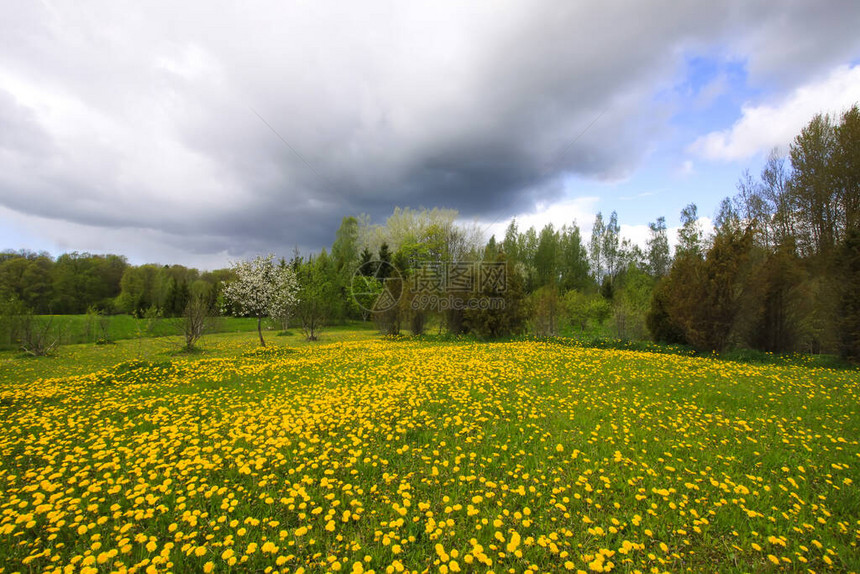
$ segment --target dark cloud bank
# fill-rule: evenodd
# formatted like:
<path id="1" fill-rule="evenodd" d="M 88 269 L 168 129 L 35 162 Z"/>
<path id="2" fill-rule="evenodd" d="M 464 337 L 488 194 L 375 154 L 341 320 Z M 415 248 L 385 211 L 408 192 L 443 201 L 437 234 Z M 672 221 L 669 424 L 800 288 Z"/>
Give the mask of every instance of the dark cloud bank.
<path id="1" fill-rule="evenodd" d="M 643 161 L 673 112 L 673 99 L 655 96 L 671 90 L 690 55 L 744 61 L 751 84 L 787 90 L 857 55 L 856 24 L 860 8 L 855 2 L 737 2 L 711 4 L 666 2 L 419 4 L 392 2 L 282 4 L 172 3 L 30 3 L 0 24 L 0 205 L 16 212 L 106 229 L 149 230 L 193 253 L 287 251 L 293 244 L 314 248 L 329 244 L 341 216 L 366 212 L 379 221 L 396 206 L 446 206 L 485 220 L 529 210 L 535 203 L 558 199 L 567 175 L 610 180 L 625 177 Z"/>

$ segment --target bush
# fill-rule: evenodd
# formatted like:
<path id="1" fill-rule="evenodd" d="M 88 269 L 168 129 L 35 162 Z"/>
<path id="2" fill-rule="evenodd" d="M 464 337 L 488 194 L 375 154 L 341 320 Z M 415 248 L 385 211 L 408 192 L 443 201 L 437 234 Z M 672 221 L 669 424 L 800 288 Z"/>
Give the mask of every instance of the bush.
<path id="1" fill-rule="evenodd" d="M 533 310 L 532 321 L 533 330 L 536 335 L 543 337 L 558 336 L 563 310 L 562 300 L 558 295 L 557 289 L 553 286 L 544 286 L 533 293 L 531 306 Z"/>
<path id="2" fill-rule="evenodd" d="M 25 315 L 21 316 L 21 320 L 19 336 L 19 342 L 21 350 L 28 354 L 38 357 L 46 356 L 52 353 L 59 344 L 60 340 L 60 334 L 53 324 L 53 317 L 38 317 L 28 313 Z"/>
<path id="3" fill-rule="evenodd" d="M 576 290 L 570 290 L 563 297 L 563 309 L 567 320 L 573 329 L 579 328 L 580 335 L 584 334 L 585 330 L 592 324 L 602 325 L 610 315 L 612 311 L 611 304 L 599 294 L 588 295 Z"/>
<path id="4" fill-rule="evenodd" d="M 110 344 L 114 342 L 111 335 L 110 326 L 111 322 L 109 314 L 104 309 L 94 305 L 87 308 L 86 321 L 86 337 L 99 345 Z"/>
<path id="5" fill-rule="evenodd" d="M 203 337 L 206 332 L 212 330 L 212 324 L 216 319 L 216 315 L 215 311 L 212 307 L 208 298 L 202 295 L 191 295 L 186 305 L 181 321 L 184 340 L 184 350 L 189 351 L 193 351 L 198 341 Z"/>
<path id="6" fill-rule="evenodd" d="M 522 277 L 513 265 L 508 264 L 506 257 L 503 253 L 498 253 L 495 259 L 495 263 L 505 263 L 505 273 L 504 290 L 498 291 L 498 285 L 484 285 L 482 289 L 473 293 L 476 298 L 483 298 L 499 301 L 504 304 L 484 309 L 468 309 L 462 313 L 463 327 L 470 332 L 482 338 L 494 339 L 524 333 L 529 313 L 529 308 L 525 297 Z M 458 334 L 463 331 L 450 331 L 454 334 Z"/>
<path id="7" fill-rule="evenodd" d="M 664 278 L 656 287 L 652 294 L 651 304 L 646 316 L 646 325 L 654 341 L 667 344 L 675 344 L 686 345 L 687 341 L 682 328 L 674 322 L 669 312 L 671 289 L 668 278 Z"/>

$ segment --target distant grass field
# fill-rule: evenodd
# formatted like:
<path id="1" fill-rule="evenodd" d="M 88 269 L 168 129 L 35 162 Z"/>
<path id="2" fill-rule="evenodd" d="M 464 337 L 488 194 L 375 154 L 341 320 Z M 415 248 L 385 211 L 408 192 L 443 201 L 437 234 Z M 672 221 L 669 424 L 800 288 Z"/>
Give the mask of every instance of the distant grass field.
<path id="1" fill-rule="evenodd" d="M 532 341 L 482 343 L 466 340 L 381 340 L 372 330 L 330 329 L 319 344 L 305 344 L 298 336 L 268 337 L 270 347 L 259 349 L 251 332 L 208 336 L 202 352 L 183 356 L 153 340 L 62 348 L 57 358 L 25 359 L 7 352 L 0 359 L 0 571 L 283 572 L 493 572 L 860 571 L 860 372 L 806 366 L 739 363 L 703 358 Z"/>
<path id="2" fill-rule="evenodd" d="M 101 339 L 105 342 L 143 338 L 176 336 L 182 332 L 182 320 L 177 318 L 139 319 L 129 315 L 112 315 L 100 317 L 89 315 L 47 315 L 36 317 L 40 324 L 49 324 L 51 336 L 56 336 L 62 344 L 74 344 L 95 343 Z M 248 332 L 257 330 L 256 318 L 221 317 L 213 321 L 211 332 Z M 276 324 L 268 320 L 264 320 L 264 327 L 268 330 L 277 330 Z"/>

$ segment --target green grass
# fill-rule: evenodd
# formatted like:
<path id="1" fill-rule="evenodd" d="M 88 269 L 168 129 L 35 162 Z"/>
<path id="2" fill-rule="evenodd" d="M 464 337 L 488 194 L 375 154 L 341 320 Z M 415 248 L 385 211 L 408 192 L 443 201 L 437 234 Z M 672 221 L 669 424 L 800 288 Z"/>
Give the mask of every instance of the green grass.
<path id="1" fill-rule="evenodd" d="M 139 319 L 129 315 L 112 315 L 101 317 L 86 315 L 48 315 L 36 317 L 39 321 L 51 323 L 51 331 L 58 335 L 63 344 L 94 343 L 106 337 L 108 341 L 114 341 L 141 338 L 173 336 L 181 333 L 182 319 L 175 318 Z M 255 331 L 257 327 L 255 318 L 223 317 L 214 322 L 214 332 L 242 332 Z M 275 329 L 274 324 L 266 319 L 264 325 L 267 330 Z"/>
<path id="2" fill-rule="evenodd" d="M 91 343 L 110 344 L 123 340 L 178 336 L 183 332 L 182 319 L 175 318 L 138 319 L 129 315 L 113 315 L 100 317 L 87 315 L 44 315 L 35 318 L 39 325 L 47 325 L 49 338 L 58 340 L 61 345 L 71 345 Z M 209 331 L 213 333 L 249 332 L 257 330 L 257 321 L 253 318 L 220 317 L 213 321 Z M 263 328 L 267 331 L 277 331 L 278 327 L 271 321 L 264 319 Z M 0 350 L 15 350 L 15 345 L 6 340 L 0 342 Z"/>
<path id="3" fill-rule="evenodd" d="M 358 561 L 364 570 L 456 572 L 595 571 L 859 571 L 860 530 L 860 372 L 787 362 L 744 362 L 536 340 L 483 343 L 467 338 L 380 338 L 371 328 L 353 325 L 326 330 L 317 344 L 303 341 L 299 332 L 278 337 L 269 333 L 267 349 L 258 348 L 255 333 L 225 333 L 206 337 L 201 352 L 181 355 L 158 339 L 63 347 L 55 358 L 25 359 L 12 353 L 0 354 L 0 565 L 0 571 L 50 571 L 55 567 L 175 571 L 352 571 Z"/>
<path id="4" fill-rule="evenodd" d="M 197 344 L 197 351 L 190 354 L 183 351 L 184 339 L 174 331 L 166 330 L 167 334 L 153 337 L 118 338 L 113 344 L 101 345 L 92 343 L 70 344 L 59 346 L 49 357 L 32 357 L 16 350 L 0 350 L 0 384 L 54 377 L 61 377 L 89 373 L 131 360 L 152 360 L 156 361 L 213 359 L 233 356 L 249 350 L 256 351 L 259 347 L 256 329 L 256 320 L 241 318 L 225 318 L 221 324 L 221 332 L 205 335 Z M 270 346 L 303 346 L 356 338 L 373 336 L 375 332 L 369 323 L 351 322 L 344 325 L 335 325 L 322 330 L 317 343 L 307 343 L 300 329 L 292 329 L 286 334 L 275 330 L 273 325 L 264 325 L 264 338 Z M 122 316 L 133 321 L 137 320 L 127 316 Z"/>

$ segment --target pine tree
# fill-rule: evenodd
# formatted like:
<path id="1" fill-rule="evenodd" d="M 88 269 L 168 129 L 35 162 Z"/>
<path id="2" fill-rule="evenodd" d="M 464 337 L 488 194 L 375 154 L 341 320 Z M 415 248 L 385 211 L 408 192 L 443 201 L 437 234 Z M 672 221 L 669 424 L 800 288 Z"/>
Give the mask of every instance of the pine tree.
<path id="1" fill-rule="evenodd" d="M 806 278 L 806 273 L 798 256 L 793 242 L 788 242 L 766 257 L 755 269 L 750 279 L 752 294 L 752 314 L 753 321 L 749 341 L 753 347 L 765 351 L 779 353 L 790 352 L 796 348 L 802 336 L 803 313 L 806 308 L 802 286 Z"/>
<path id="2" fill-rule="evenodd" d="M 379 263 L 378 269 L 375 275 L 379 280 L 383 280 L 391 274 L 392 254 L 387 243 L 382 243 L 380 246 L 378 255 Z"/>

